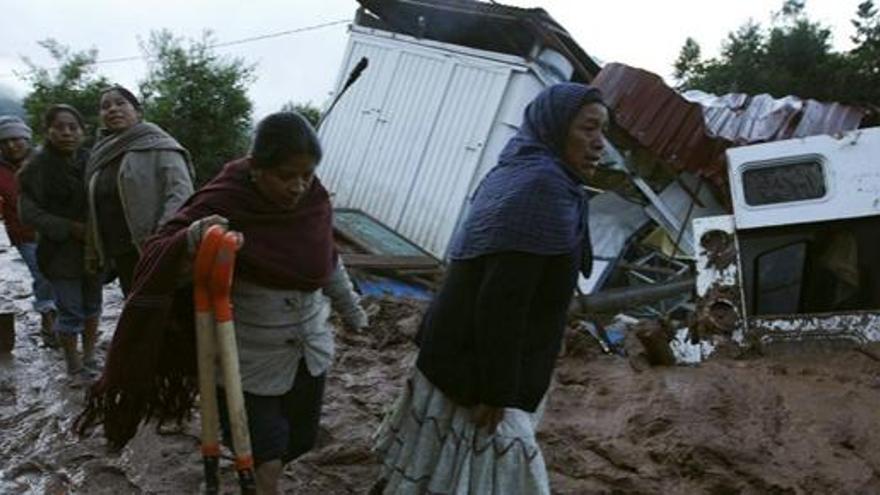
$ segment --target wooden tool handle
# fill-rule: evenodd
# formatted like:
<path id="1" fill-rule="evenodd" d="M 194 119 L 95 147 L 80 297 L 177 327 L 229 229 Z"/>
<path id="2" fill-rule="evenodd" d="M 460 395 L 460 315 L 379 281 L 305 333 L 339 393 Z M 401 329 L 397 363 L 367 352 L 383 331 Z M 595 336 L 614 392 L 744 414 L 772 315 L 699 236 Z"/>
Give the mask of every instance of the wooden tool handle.
<path id="1" fill-rule="evenodd" d="M 225 392 L 235 453 L 235 463 L 239 476 L 242 493 L 255 493 L 254 466 L 251 448 L 247 417 L 242 389 L 231 301 L 231 290 L 235 259 L 235 254 L 239 245 L 238 233 L 228 231 L 224 236 L 217 253 L 211 277 L 211 294 L 215 320 L 217 341 L 223 375 Z"/>
<path id="2" fill-rule="evenodd" d="M 223 238 L 223 230 L 218 226 L 212 226 L 205 233 L 202 239 L 195 259 L 193 273 L 199 383 L 201 422 L 201 448 L 205 481 L 205 492 L 212 495 L 219 493 L 219 458 L 220 454 L 219 435 L 219 419 L 215 376 L 217 348 L 213 317 L 211 313 L 210 280 L 214 261 Z"/>

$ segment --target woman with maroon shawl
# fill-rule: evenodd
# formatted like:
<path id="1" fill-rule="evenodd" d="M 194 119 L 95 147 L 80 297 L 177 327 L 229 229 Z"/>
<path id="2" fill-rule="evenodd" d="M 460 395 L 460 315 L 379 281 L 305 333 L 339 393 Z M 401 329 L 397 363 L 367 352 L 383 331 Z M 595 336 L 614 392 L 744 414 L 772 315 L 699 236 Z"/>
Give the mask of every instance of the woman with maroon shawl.
<path id="1" fill-rule="evenodd" d="M 135 433 L 140 423 L 155 417 L 160 422 L 183 419 L 190 413 L 197 388 L 191 288 L 185 281 L 201 235 L 209 225 L 218 224 L 241 233 L 244 241 L 238 254 L 232 293 L 241 373 L 260 493 L 274 493 L 284 464 L 312 448 L 316 436 L 326 373 L 333 358 L 333 335 L 329 325 L 330 301 L 349 326 L 363 329 L 368 321 L 334 248 L 332 233 L 332 211 L 327 191 L 313 173 L 321 158 L 321 147 L 312 127 L 296 113 L 276 113 L 259 122 L 250 156 L 227 164 L 219 175 L 196 194 L 147 244 L 136 270 L 132 293 L 127 301 L 113 339 L 104 374 L 91 390 L 88 406 L 76 423 L 81 433 L 101 423 L 108 441 L 117 447 L 125 444 Z M 226 422 L 222 389 L 218 390 L 221 419 Z"/>

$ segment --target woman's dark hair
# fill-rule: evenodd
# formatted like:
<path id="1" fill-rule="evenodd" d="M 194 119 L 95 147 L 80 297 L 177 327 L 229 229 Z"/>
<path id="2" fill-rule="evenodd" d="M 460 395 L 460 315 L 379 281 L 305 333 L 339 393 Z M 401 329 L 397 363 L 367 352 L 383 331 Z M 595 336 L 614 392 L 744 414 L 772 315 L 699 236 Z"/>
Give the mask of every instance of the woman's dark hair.
<path id="1" fill-rule="evenodd" d="M 103 98 L 104 95 L 110 92 L 115 91 L 117 92 L 131 104 L 138 113 L 143 113 L 142 104 L 134 94 L 126 88 L 120 85 L 113 85 L 101 91 L 99 100 Z"/>
<path id="2" fill-rule="evenodd" d="M 80 127 L 85 131 L 85 124 L 84 119 L 78 110 L 73 106 L 65 104 L 54 104 L 43 114 L 43 125 L 45 130 L 48 130 L 59 113 L 67 112 L 72 115 L 77 121 Z"/>
<path id="3" fill-rule="evenodd" d="M 272 168 L 282 163 L 285 158 L 298 154 L 305 154 L 313 157 L 316 162 L 320 162 L 322 155 L 321 145 L 314 129 L 304 117 L 294 112 L 278 112 L 265 117 L 257 126 L 250 153 L 254 168 Z"/>

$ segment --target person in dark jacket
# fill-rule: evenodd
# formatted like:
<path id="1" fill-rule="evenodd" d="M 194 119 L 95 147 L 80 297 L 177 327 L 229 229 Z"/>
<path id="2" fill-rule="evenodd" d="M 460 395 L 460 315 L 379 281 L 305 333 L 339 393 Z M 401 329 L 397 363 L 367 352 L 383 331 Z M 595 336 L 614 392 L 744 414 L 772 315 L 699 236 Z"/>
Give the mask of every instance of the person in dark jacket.
<path id="1" fill-rule="evenodd" d="M 570 82 L 545 89 L 526 107 L 523 124 L 502 152 L 498 165 L 483 179 L 472 200 L 465 220 L 453 240 L 446 278 L 422 321 L 417 339 L 420 347 L 416 367 L 397 405 L 378 432 L 376 449 L 383 459 L 382 479 L 374 488 L 374 493 L 399 494 L 448 493 L 511 493 L 550 494 L 546 468 L 534 435 L 560 348 L 569 305 L 580 272 L 589 275 L 592 261 L 587 219 L 587 196 L 583 184 L 595 170 L 604 148 L 603 131 L 609 116 L 598 89 Z"/>
<path id="2" fill-rule="evenodd" d="M 37 259 L 41 271 L 51 283 L 58 308 L 54 329 L 63 347 L 69 375 L 76 376 L 87 370 L 96 371 L 95 348 L 102 298 L 100 281 L 97 276 L 85 273 L 84 255 L 85 224 L 87 213 L 87 202 L 84 181 L 84 169 L 88 154 L 81 148 L 84 128 L 83 118 L 74 107 L 67 105 L 54 105 L 47 110 L 44 120 L 47 139 L 45 145 L 19 173 L 20 191 L 20 214 L 23 221 L 38 230 Z M 82 359 L 77 352 L 77 340 L 82 337 Z"/>
<path id="3" fill-rule="evenodd" d="M 36 259 L 36 236 L 34 230 L 20 221 L 18 210 L 18 186 L 16 175 L 33 153 L 31 140 L 33 131 L 17 116 L 2 116 L 0 120 L 0 152 L 3 156 L 0 160 L 0 219 L 4 222 L 6 231 L 11 243 L 17 250 L 28 268 L 32 278 L 32 288 L 34 299 L 34 310 L 41 315 L 41 332 L 45 345 L 55 346 L 52 330 L 55 308 L 51 286 L 39 270 Z"/>

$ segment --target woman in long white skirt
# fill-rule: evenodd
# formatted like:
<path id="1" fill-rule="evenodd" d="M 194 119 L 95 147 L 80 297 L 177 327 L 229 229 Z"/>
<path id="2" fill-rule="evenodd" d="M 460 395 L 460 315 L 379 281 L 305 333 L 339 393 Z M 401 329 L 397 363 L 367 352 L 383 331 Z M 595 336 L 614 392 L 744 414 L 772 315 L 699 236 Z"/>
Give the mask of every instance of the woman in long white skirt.
<path id="1" fill-rule="evenodd" d="M 503 151 L 498 164 L 483 180 L 470 205 L 468 216 L 453 240 L 446 278 L 422 321 L 417 338 L 420 349 L 417 362 L 401 396 L 377 434 L 376 450 L 383 461 L 382 475 L 372 492 L 388 494 L 549 494 L 548 475 L 535 434 L 561 343 L 568 308 L 579 272 L 589 275 L 592 259 L 587 220 L 587 196 L 583 185 L 591 176 L 603 152 L 608 113 L 597 89 L 567 82 L 545 89 L 526 109 L 522 126 Z"/>

